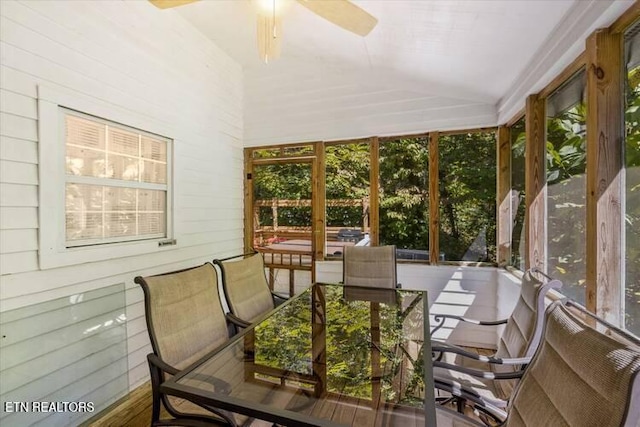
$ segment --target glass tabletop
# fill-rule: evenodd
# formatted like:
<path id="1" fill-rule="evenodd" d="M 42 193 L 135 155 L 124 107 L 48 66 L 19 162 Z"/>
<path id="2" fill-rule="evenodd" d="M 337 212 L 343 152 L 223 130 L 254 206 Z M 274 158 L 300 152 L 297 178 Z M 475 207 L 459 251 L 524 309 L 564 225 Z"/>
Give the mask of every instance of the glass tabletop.
<path id="1" fill-rule="evenodd" d="M 432 376 L 430 353 L 430 341 L 424 339 L 428 326 L 427 292 L 415 291 L 369 289 L 334 285 L 316 284 L 289 300 L 218 350 L 162 385 L 165 392 L 217 406 L 247 416 L 288 425 L 422 426 L 436 424 L 433 395 Z M 248 423 L 245 416 L 239 423 Z"/>

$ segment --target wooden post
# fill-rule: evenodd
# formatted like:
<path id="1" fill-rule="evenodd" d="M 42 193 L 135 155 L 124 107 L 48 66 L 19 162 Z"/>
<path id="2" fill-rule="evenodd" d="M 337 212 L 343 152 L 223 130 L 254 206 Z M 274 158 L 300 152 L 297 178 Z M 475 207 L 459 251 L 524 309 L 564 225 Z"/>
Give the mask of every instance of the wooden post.
<path id="1" fill-rule="evenodd" d="M 525 155 L 526 159 L 525 170 L 526 203 L 525 234 L 525 268 L 537 267 L 544 271 L 546 270 L 546 243 L 547 239 L 546 232 L 546 198 L 547 192 L 545 162 L 546 158 L 546 142 L 545 127 L 546 123 L 545 112 L 545 100 L 534 94 L 528 97 L 526 103 L 526 138 Z"/>
<path id="2" fill-rule="evenodd" d="M 253 200 L 253 166 L 252 157 L 253 151 L 249 147 L 244 150 L 244 230 L 244 252 L 247 253 L 251 251 L 253 247 L 254 231 Z"/>
<path id="3" fill-rule="evenodd" d="M 370 143 L 370 195 L 369 200 L 370 232 L 371 246 L 379 246 L 379 141 L 377 137 L 372 137 Z"/>
<path id="4" fill-rule="evenodd" d="M 622 58 L 623 38 L 621 33 L 613 33 L 606 29 L 596 31 L 588 37 L 586 44 L 587 56 L 586 68 L 587 72 L 587 199 L 586 307 L 592 312 L 617 325 L 623 324 L 624 314 L 622 276 L 624 259 L 622 255 L 623 227 L 622 215 L 623 185 L 623 170 L 624 122 L 622 101 Z"/>
<path id="5" fill-rule="evenodd" d="M 430 132 L 429 135 L 429 221 L 429 260 L 431 265 L 437 265 L 439 260 L 439 184 L 438 163 L 439 159 L 438 148 L 439 132 Z"/>
<path id="6" fill-rule="evenodd" d="M 511 256 L 511 242 L 513 223 L 511 181 L 511 152 L 510 129 L 506 126 L 500 126 L 497 131 L 497 206 L 498 210 L 497 225 L 497 240 L 498 244 L 497 253 L 498 266 L 505 266 L 509 264 Z"/>
<path id="7" fill-rule="evenodd" d="M 314 144 L 315 157 L 316 159 L 313 168 L 313 180 L 314 184 L 312 192 L 312 198 L 315 202 L 312 212 L 313 216 L 312 233 L 314 241 L 314 260 L 323 260 L 325 256 L 326 226 L 326 188 L 325 145 L 322 141 Z M 315 282 L 315 268 L 312 269 L 312 276 Z M 314 266 L 316 262 L 312 262 Z"/>

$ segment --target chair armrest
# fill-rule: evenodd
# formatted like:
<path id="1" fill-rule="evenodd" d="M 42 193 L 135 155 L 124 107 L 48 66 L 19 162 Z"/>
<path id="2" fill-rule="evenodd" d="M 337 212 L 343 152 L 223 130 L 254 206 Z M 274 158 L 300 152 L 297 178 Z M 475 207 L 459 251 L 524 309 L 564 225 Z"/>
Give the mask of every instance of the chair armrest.
<path id="1" fill-rule="evenodd" d="M 178 369 L 168 364 L 161 359 L 153 353 L 147 355 L 148 362 L 155 367 L 171 375 L 176 375 L 179 371 Z"/>
<path id="2" fill-rule="evenodd" d="M 488 371 L 482 371 L 475 369 L 460 366 L 438 361 L 433 361 L 433 368 L 439 368 L 448 369 L 467 374 L 476 377 L 486 379 L 497 380 L 516 379 L 521 378 L 525 371 L 522 369 L 512 372 L 499 373 Z"/>
<path id="3" fill-rule="evenodd" d="M 517 365 L 521 365 L 530 363 L 532 357 L 512 358 L 501 358 L 476 354 L 455 346 L 447 346 L 436 345 L 432 347 L 432 352 L 435 353 L 439 352 L 440 354 L 433 360 L 440 362 L 444 353 L 453 353 L 472 359 L 491 364 Z"/>
<path id="4" fill-rule="evenodd" d="M 276 306 L 286 301 L 291 297 L 284 295 L 271 291 L 272 298 L 274 299 L 274 302 Z"/>
<path id="5" fill-rule="evenodd" d="M 251 324 L 251 323 L 239 318 L 231 313 L 227 313 L 226 316 L 227 320 L 237 327 L 244 328 L 248 328 Z"/>
<path id="6" fill-rule="evenodd" d="M 473 319 L 466 318 L 461 316 L 454 315 L 440 314 L 435 314 L 434 317 L 435 328 L 431 331 L 431 335 L 444 326 L 445 321 L 448 319 L 452 319 L 468 323 L 484 326 L 494 326 L 503 324 L 507 324 L 508 319 L 503 319 L 491 321 L 485 321 Z"/>

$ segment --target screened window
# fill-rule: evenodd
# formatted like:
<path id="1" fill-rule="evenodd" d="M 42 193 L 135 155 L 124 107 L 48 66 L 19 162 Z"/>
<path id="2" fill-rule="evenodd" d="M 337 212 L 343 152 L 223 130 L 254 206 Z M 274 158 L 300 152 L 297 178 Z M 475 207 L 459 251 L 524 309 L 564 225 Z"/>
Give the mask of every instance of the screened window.
<path id="1" fill-rule="evenodd" d="M 525 198 L 525 144 L 526 140 L 525 127 L 525 118 L 523 117 L 510 127 L 511 150 L 511 194 L 512 210 L 511 260 L 510 264 L 520 270 L 524 270 L 525 266 L 524 252 L 525 248 L 524 228 L 526 207 Z"/>
<path id="2" fill-rule="evenodd" d="M 628 32 L 625 45 L 626 61 L 626 96 L 625 125 L 626 134 L 625 149 L 626 182 L 625 197 L 625 297 L 625 327 L 640 336 L 640 25 L 637 25 Z"/>
<path id="3" fill-rule="evenodd" d="M 440 255 L 446 260 L 496 262 L 496 141 L 494 132 L 471 133 L 439 136 L 439 200 L 440 229 L 439 233 Z"/>
<path id="4" fill-rule="evenodd" d="M 363 244 L 369 239 L 370 223 L 370 209 L 369 205 L 370 183 L 370 146 L 368 141 L 364 142 L 359 142 L 330 145 L 326 145 L 326 152 L 326 250 L 327 256 L 342 256 L 344 246 Z"/>
<path id="5" fill-rule="evenodd" d="M 428 140 L 427 136 L 386 140 L 380 143 L 379 154 L 380 187 L 379 204 L 379 237 L 381 245 L 396 244 L 398 259 L 415 260 L 428 260 L 429 230 L 429 172 L 428 165 L 429 161 Z"/>
<path id="6" fill-rule="evenodd" d="M 170 140 L 159 136 L 66 109 L 61 109 L 62 114 L 65 150 L 65 239 L 67 247 L 71 247 L 167 237 L 167 220 L 170 161 Z"/>
<path id="7" fill-rule="evenodd" d="M 585 74 L 583 70 L 570 79 L 547 99 L 547 140 L 546 163 L 547 189 L 547 267 L 549 273 L 563 281 L 563 293 L 581 303 L 585 302 L 586 258 L 586 128 Z"/>

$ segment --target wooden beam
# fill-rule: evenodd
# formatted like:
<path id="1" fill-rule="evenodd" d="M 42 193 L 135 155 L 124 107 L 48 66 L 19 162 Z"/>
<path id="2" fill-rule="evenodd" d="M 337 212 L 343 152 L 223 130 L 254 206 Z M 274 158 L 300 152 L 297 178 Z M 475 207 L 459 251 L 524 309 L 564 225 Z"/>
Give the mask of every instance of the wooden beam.
<path id="1" fill-rule="evenodd" d="M 431 132 L 429 135 L 429 221 L 429 260 L 432 265 L 437 265 L 439 260 L 439 172 L 439 159 L 438 148 L 439 132 Z"/>
<path id="2" fill-rule="evenodd" d="M 247 253 L 251 251 L 253 247 L 254 229 L 253 189 L 253 174 L 254 174 L 252 158 L 253 150 L 249 148 L 245 148 L 244 151 L 244 252 Z"/>
<path id="3" fill-rule="evenodd" d="M 508 265 L 511 257 L 511 239 L 513 223 L 511 192 L 511 152 L 510 129 L 506 126 L 499 126 L 497 133 L 497 207 L 498 211 L 497 224 L 497 240 L 498 244 L 497 253 L 498 266 L 504 266 Z"/>
<path id="4" fill-rule="evenodd" d="M 619 325 L 623 324 L 624 316 L 622 276 L 623 267 L 622 244 L 623 240 L 622 203 L 624 197 L 623 178 L 624 167 L 623 162 L 624 130 L 622 79 L 623 38 L 621 33 L 614 33 L 605 29 L 596 31 L 587 38 L 587 46 L 587 200 L 586 306 L 591 311 L 612 323 Z"/>
<path id="5" fill-rule="evenodd" d="M 545 110 L 545 99 L 534 94 L 528 97 L 526 103 L 526 120 L 525 124 L 526 138 L 525 155 L 526 159 L 525 170 L 526 205 L 525 232 L 525 268 L 537 267 L 544 271 L 546 270 L 546 198 L 547 192 L 545 163 L 546 159 Z"/>
<path id="6" fill-rule="evenodd" d="M 497 128 L 495 127 L 486 127 L 482 128 L 475 128 L 455 130 L 443 131 L 438 132 L 439 135 L 444 136 L 458 135 L 462 134 L 473 133 L 486 133 L 495 132 Z"/>
<path id="7" fill-rule="evenodd" d="M 580 71 L 584 67 L 586 59 L 586 53 L 583 51 L 580 55 L 559 74 L 538 94 L 538 98 L 546 98 L 559 88 L 566 82 L 575 74 Z"/>
<path id="8" fill-rule="evenodd" d="M 630 26 L 636 21 L 640 19 L 640 1 L 636 0 L 610 27 L 611 33 L 624 33 L 627 29 Z"/>
<path id="9" fill-rule="evenodd" d="M 377 137 L 372 137 L 370 141 L 370 199 L 369 211 L 370 221 L 370 237 L 372 246 L 379 246 L 379 191 L 380 187 L 379 182 L 379 141 Z"/>

